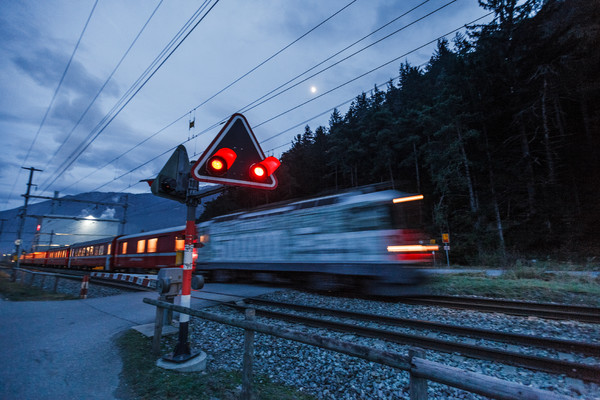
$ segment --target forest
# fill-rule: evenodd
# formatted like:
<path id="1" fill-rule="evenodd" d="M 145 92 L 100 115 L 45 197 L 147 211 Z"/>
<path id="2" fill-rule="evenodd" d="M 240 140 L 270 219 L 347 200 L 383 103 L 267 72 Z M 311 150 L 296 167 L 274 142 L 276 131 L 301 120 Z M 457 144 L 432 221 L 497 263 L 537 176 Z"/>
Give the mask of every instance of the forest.
<path id="1" fill-rule="evenodd" d="M 345 114 L 336 110 L 331 114 L 328 126 L 308 127 L 294 138 L 291 148 L 281 156 L 282 165 L 277 172 L 279 187 L 269 193 L 230 187 L 218 200 L 208 203 L 201 220 L 231 211 L 289 199 L 306 197 L 385 181 L 399 191 L 424 194 L 430 232 L 439 240 L 442 232 L 450 232 L 453 261 L 457 263 L 499 265 L 523 259 L 556 260 L 597 264 L 600 259 L 600 208 L 598 200 L 600 181 L 600 2 L 584 0 L 479 0 L 480 6 L 494 12 L 495 18 L 489 24 L 469 27 L 468 33 L 440 41 L 426 66 L 418 67 L 406 62 L 399 66 L 399 79 L 390 81 L 385 88 L 374 87 L 371 91 L 357 96 Z"/>

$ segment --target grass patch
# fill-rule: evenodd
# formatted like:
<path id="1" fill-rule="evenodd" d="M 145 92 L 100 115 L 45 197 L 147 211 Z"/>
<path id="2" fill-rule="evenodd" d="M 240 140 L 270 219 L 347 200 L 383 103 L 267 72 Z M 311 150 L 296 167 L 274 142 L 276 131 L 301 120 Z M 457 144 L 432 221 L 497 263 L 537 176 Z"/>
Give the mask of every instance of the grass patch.
<path id="1" fill-rule="evenodd" d="M 428 286 L 431 293 L 439 295 L 474 295 L 487 297 L 544 302 L 552 302 L 585 305 L 600 307 L 600 279 L 587 277 L 575 277 L 564 274 L 547 274 L 537 269 L 531 268 L 522 268 L 506 272 L 503 276 L 490 277 L 482 273 L 442 275 L 436 276 Z"/>
<path id="2" fill-rule="evenodd" d="M 119 337 L 117 342 L 123 360 L 122 383 L 124 383 L 130 398 L 137 399 L 164 399 L 209 400 L 213 399 L 228 400 L 238 399 L 241 388 L 241 371 L 211 371 L 205 372 L 183 373 L 162 369 L 155 365 L 158 358 L 151 353 L 152 338 L 148 338 L 136 331 L 130 330 Z M 257 394 L 257 399 L 294 399 L 309 400 L 313 397 L 289 387 L 275 383 L 263 376 L 255 376 L 254 390 Z M 162 354 L 166 354 L 174 348 L 173 340 L 162 340 Z"/>
<path id="3" fill-rule="evenodd" d="M 11 282 L 9 273 L 5 271 L 0 271 L 0 295 L 3 299 L 13 301 L 42 301 L 65 300 L 70 300 L 79 298 L 72 295 L 61 293 L 55 293 L 42 290 L 38 287 L 26 285 L 18 282 Z"/>

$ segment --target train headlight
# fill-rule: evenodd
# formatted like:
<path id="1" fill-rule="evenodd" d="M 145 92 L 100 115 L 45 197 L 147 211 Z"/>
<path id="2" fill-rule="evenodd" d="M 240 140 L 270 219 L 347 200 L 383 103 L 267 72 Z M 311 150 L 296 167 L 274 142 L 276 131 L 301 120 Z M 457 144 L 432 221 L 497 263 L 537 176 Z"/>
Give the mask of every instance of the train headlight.
<path id="1" fill-rule="evenodd" d="M 439 246 L 435 245 L 400 245 L 396 246 L 387 246 L 387 252 L 421 252 L 438 251 Z"/>

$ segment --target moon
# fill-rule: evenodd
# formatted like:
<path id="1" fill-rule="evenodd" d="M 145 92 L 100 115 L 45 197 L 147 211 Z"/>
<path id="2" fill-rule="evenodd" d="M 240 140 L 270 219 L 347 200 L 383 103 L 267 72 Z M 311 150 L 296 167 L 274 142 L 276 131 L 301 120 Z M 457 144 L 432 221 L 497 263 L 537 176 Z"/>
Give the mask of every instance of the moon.
<path id="1" fill-rule="evenodd" d="M 315 86 L 311 86 L 310 88 L 310 92 L 314 94 L 317 92 L 317 87 Z"/>

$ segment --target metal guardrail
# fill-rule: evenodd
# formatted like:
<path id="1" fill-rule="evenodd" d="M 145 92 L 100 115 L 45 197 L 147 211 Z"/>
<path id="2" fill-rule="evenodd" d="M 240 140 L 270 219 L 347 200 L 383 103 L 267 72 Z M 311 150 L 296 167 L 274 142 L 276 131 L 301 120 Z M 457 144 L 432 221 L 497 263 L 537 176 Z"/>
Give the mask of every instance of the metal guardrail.
<path id="1" fill-rule="evenodd" d="M 240 328 L 245 330 L 242 394 L 243 399 L 251 398 L 252 355 L 254 332 L 257 332 L 306 344 L 360 358 L 409 372 L 410 376 L 409 388 L 411 400 L 427 400 L 427 384 L 429 380 L 492 398 L 504 400 L 565 400 L 574 398 L 526 386 L 521 384 L 466 371 L 424 359 L 422 350 L 412 349 L 407 356 L 394 352 L 377 349 L 340 340 L 274 326 L 254 321 L 254 309 L 246 309 L 246 320 L 239 319 L 184 307 L 161 301 L 145 298 L 143 302 L 157 307 L 157 321 L 162 319 L 158 317 L 159 312 L 173 311 Z M 160 339 L 160 329 L 155 329 L 155 345 Z"/>

